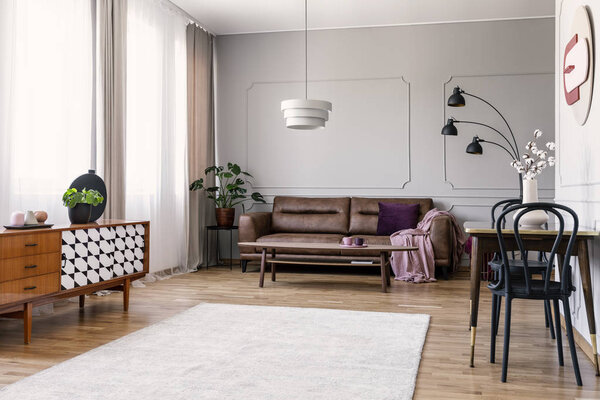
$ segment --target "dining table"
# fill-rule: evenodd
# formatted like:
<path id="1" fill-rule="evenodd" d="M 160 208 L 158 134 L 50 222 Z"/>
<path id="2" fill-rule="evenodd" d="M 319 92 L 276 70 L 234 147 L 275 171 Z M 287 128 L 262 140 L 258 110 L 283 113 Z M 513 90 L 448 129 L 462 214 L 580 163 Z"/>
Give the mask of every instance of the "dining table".
<path id="1" fill-rule="evenodd" d="M 472 237 L 470 275 L 470 332 L 471 338 L 470 367 L 474 367 L 475 348 L 481 281 L 481 274 L 482 264 L 489 255 L 500 251 L 498 238 L 495 224 L 490 221 L 468 221 L 464 223 L 464 231 Z M 592 349 L 592 359 L 597 376 L 600 376 L 597 347 L 595 319 L 590 268 L 589 243 L 600 235 L 599 231 L 579 225 L 576 235 L 575 245 L 572 251 L 572 255 L 578 258 L 579 268 L 574 270 L 580 274 Z M 519 228 L 519 233 L 527 250 L 534 251 L 550 252 L 558 234 L 558 226 L 550 221 L 549 223 L 538 228 Z M 512 224 L 506 224 L 502 231 L 506 244 L 506 251 L 519 251 Z M 568 226 L 565 226 L 563 236 L 557 253 L 559 265 L 564 265 L 564 254 L 568 241 L 573 233 Z"/>

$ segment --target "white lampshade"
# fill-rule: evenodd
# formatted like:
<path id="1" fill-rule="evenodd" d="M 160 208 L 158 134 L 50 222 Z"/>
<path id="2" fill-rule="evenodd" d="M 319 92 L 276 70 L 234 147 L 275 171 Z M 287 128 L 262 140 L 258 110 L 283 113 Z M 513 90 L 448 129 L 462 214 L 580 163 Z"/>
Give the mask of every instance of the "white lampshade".
<path id="1" fill-rule="evenodd" d="M 329 117 L 329 113 L 332 109 L 332 104 L 327 101 L 308 99 L 289 99 L 281 102 L 281 109 L 284 114 L 284 118 L 286 122 L 286 127 L 292 129 L 307 130 L 325 127 L 325 123 Z"/>

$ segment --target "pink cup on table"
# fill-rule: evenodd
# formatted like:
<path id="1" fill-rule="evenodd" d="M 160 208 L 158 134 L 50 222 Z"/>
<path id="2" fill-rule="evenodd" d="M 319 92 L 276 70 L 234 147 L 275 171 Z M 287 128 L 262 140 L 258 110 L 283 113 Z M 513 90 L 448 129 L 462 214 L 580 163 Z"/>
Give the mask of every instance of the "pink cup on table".
<path id="1" fill-rule="evenodd" d="M 348 246 L 352 245 L 352 238 L 350 237 L 343 237 L 342 240 L 342 244 Z"/>

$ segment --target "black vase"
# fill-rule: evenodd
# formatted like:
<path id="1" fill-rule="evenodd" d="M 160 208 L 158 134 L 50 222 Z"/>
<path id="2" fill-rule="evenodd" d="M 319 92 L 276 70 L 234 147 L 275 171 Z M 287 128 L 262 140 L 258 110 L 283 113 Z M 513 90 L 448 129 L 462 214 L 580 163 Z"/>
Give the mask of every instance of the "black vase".
<path id="1" fill-rule="evenodd" d="M 90 221 L 91 213 L 92 208 L 90 204 L 81 204 L 81 203 L 76 205 L 76 206 L 72 208 L 68 208 L 68 215 L 70 220 L 72 224 L 85 224 Z"/>
<path id="2" fill-rule="evenodd" d="M 75 188 L 79 191 L 86 189 L 94 189 L 100 192 L 100 194 L 104 197 L 105 201 L 95 206 L 91 206 L 91 215 L 88 222 L 92 222 L 95 221 L 101 217 L 105 209 L 107 202 L 107 191 L 105 183 L 99 176 L 95 174 L 95 170 L 89 170 L 87 174 L 83 174 L 74 180 L 69 187 L 71 188 Z"/>

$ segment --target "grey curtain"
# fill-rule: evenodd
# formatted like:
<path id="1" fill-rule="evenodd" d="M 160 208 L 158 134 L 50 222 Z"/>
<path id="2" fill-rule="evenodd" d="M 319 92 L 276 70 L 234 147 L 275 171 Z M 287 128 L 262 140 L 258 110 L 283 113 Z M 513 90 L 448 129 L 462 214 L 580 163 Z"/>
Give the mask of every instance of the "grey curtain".
<path id="1" fill-rule="evenodd" d="M 126 126 L 126 39 L 127 4 L 126 0 L 97 0 L 99 60 L 100 85 L 102 102 L 102 118 L 101 125 L 103 129 L 103 174 L 107 189 L 106 209 L 103 218 L 112 219 L 125 219 L 125 166 Z"/>
<path id="2" fill-rule="evenodd" d="M 203 177 L 205 168 L 215 164 L 215 146 L 213 108 L 213 36 L 194 24 L 189 24 L 186 31 L 187 59 L 187 94 L 188 116 L 188 170 L 190 182 Z M 190 192 L 189 205 L 188 258 L 187 268 L 192 269 L 204 263 L 206 258 L 212 260 L 214 256 L 211 251 L 207 256 L 205 246 L 205 226 L 215 224 L 214 206 L 202 191 Z M 209 186 L 214 186 L 214 182 L 208 182 Z"/>

